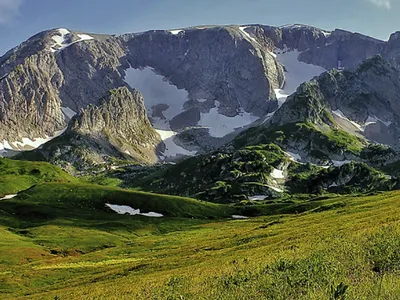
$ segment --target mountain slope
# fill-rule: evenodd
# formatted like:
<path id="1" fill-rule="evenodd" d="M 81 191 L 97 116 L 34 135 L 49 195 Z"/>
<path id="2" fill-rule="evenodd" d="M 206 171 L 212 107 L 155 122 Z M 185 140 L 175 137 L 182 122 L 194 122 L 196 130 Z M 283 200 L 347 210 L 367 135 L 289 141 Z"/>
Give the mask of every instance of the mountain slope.
<path id="1" fill-rule="evenodd" d="M 397 149 L 398 145 L 398 108 L 400 87 L 399 82 L 400 72 L 390 63 L 378 55 L 365 61 L 353 71 L 346 70 L 342 71 L 334 70 L 326 72 L 311 81 L 300 86 L 296 92 L 271 116 L 265 119 L 262 125 L 255 127 L 239 135 L 232 144 L 235 148 L 247 145 L 275 142 L 289 151 L 299 154 L 306 161 L 310 161 L 320 164 L 325 160 L 332 161 L 361 160 L 366 146 L 372 143 L 383 143 Z M 392 149 L 386 155 L 387 164 L 399 158 Z M 382 147 L 382 155 L 386 150 Z M 373 164 L 371 156 L 371 161 L 365 161 Z"/>

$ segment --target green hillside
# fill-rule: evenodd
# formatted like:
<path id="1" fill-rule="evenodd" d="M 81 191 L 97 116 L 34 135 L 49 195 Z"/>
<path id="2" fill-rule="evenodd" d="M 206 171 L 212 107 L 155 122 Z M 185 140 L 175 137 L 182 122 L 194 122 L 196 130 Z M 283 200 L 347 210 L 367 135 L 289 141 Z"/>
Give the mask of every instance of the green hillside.
<path id="1" fill-rule="evenodd" d="M 216 221 L 187 218 L 173 218 L 153 219 L 140 216 L 121 216 L 103 208 L 104 201 L 113 200 L 119 204 L 143 205 L 148 208 L 167 211 L 172 202 L 163 208 L 162 201 L 176 201 L 183 210 L 191 209 L 193 215 L 207 212 L 207 208 L 194 208 L 192 200 L 127 192 L 116 189 L 98 188 L 91 186 L 77 186 L 70 184 L 44 184 L 23 193 L 17 198 L 0 202 L 0 229 L 2 236 L 0 248 L 0 290 L 3 299 L 27 298 L 40 299 L 114 298 L 125 299 L 398 299 L 400 282 L 400 227 L 399 192 L 390 192 L 372 196 L 344 196 L 333 199 L 321 200 L 327 203 L 303 213 L 284 215 L 279 214 L 242 220 L 220 219 Z M 44 215 L 32 219 L 30 213 L 39 212 L 43 208 Z"/>
<path id="2" fill-rule="evenodd" d="M 32 162 L 13 160 L 4 158 L 0 158 L 0 197 L 9 194 L 14 194 L 20 191 L 27 189 L 36 184 L 47 182 L 76 182 L 77 180 L 59 168 L 48 163 L 40 162 Z"/>

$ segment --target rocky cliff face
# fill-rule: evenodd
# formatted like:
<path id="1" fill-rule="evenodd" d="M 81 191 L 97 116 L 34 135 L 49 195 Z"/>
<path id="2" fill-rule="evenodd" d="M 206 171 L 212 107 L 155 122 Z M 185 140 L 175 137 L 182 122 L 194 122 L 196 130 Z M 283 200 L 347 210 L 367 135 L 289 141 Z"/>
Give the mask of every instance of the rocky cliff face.
<path id="1" fill-rule="evenodd" d="M 361 34 L 349 32 L 344 30 L 337 29 L 331 32 L 325 31 L 311 26 L 301 25 L 295 25 L 276 27 L 255 25 L 249 26 L 247 30 L 250 32 L 259 40 L 273 52 L 275 48 L 284 49 L 297 49 L 300 53 L 300 60 L 312 64 L 321 66 L 328 70 L 334 68 L 355 68 L 364 60 L 378 54 L 382 54 L 387 47 L 387 43 Z"/>
<path id="2" fill-rule="evenodd" d="M 26 138 L 34 139 L 39 137 L 52 136 L 57 131 L 67 126 L 66 117 L 63 113 L 62 107 L 69 107 L 75 112 L 91 103 L 95 103 L 107 90 L 124 84 L 119 69 L 121 65 L 120 60 L 124 53 L 116 40 L 110 38 L 106 40 L 79 40 L 77 34 L 70 32 L 66 37 L 62 37 L 60 32 L 54 30 L 35 36 L 3 57 L 0 68 L 3 78 L 0 82 L 0 140 L 17 141 Z M 53 37 L 64 38 L 63 42 L 56 43 Z"/>
<path id="3" fill-rule="evenodd" d="M 97 165 L 111 162 L 115 160 L 129 160 L 140 163 L 144 162 L 151 163 L 157 162 L 156 150 L 161 142 L 160 136 L 152 127 L 148 119 L 142 96 L 138 91 L 126 87 L 110 90 L 106 96 L 100 99 L 98 106 L 91 104 L 77 114 L 71 121 L 65 133 L 49 142 L 26 156 L 29 158 L 39 157 L 64 167 L 70 164 L 79 170 Z"/>

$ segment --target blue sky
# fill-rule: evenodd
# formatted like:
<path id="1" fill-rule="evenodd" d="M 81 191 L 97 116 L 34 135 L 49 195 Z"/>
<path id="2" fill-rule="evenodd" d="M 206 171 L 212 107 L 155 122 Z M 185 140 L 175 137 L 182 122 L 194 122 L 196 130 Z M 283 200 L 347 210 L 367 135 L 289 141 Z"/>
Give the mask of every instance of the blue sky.
<path id="1" fill-rule="evenodd" d="M 137 32 L 152 29 L 169 29 L 204 24 L 235 24 L 258 23 L 270 25 L 280 25 L 296 23 L 307 24 L 327 29 L 340 28 L 359 32 L 382 39 L 387 39 L 391 33 L 400 29 L 400 0 L 254 0 L 250 1 L 238 0 L 106 0 L 0 0 L 0 55 L 36 33 L 47 29 L 63 27 L 86 32 L 111 33 Z"/>

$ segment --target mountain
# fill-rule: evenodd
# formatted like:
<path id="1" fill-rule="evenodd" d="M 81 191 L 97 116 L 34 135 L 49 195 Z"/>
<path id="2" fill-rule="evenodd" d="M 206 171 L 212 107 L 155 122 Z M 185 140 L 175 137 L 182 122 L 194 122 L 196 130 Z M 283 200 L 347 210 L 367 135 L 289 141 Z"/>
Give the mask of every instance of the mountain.
<path id="1" fill-rule="evenodd" d="M 363 35 L 342 30 L 327 31 L 304 25 L 291 25 L 279 27 L 249 25 L 245 26 L 205 26 L 167 31 L 161 30 L 115 36 L 81 33 L 63 29 L 55 29 L 40 33 L 9 52 L 0 59 L 0 152 L 7 156 L 19 151 L 38 149 L 20 156 L 27 158 L 47 160 L 65 167 L 70 166 L 82 170 L 110 162 L 118 165 L 120 160 L 135 164 L 171 161 L 197 155 L 204 155 L 221 147 L 237 149 L 250 145 L 275 143 L 283 149 L 301 157 L 301 162 L 310 162 L 320 165 L 342 164 L 347 161 L 372 162 L 362 158 L 371 141 L 387 144 L 395 150 L 382 149 L 378 156 L 381 164 L 383 156 L 390 163 L 397 161 L 397 114 L 398 76 L 396 44 L 398 35 L 394 33 L 387 43 Z M 105 105 L 104 94 L 112 98 Z M 111 95 L 111 91 L 117 91 L 119 96 Z M 128 116 L 136 116 L 134 121 Z"/>
<path id="2" fill-rule="evenodd" d="M 204 152 L 210 147 L 196 140 L 204 138 L 191 133 L 193 149 L 185 149 L 179 146 L 186 144 L 176 137 L 188 127 L 201 127 L 209 129 L 209 137 L 217 141 L 213 144 L 220 145 L 218 141 L 238 128 L 249 125 L 261 117 L 276 110 L 301 83 L 333 67 L 353 68 L 364 59 L 379 53 L 389 53 L 388 44 L 362 35 L 339 30 L 329 32 L 303 25 L 276 27 L 257 25 L 243 26 L 206 26 L 168 31 L 162 30 L 116 36 L 81 33 L 63 29 L 55 29 L 40 33 L 10 51 L 0 59 L 0 134 L 1 148 L 20 151 L 32 149 L 58 135 L 66 128 L 71 115 L 90 104 L 99 105 L 99 99 L 110 90 L 128 85 L 139 90 L 143 95 L 149 117 L 155 129 L 160 131 L 169 151 L 163 153 L 165 158 Z"/>
<path id="3" fill-rule="evenodd" d="M 398 111 L 400 86 L 400 71 L 379 55 L 362 62 L 354 71 L 343 71 L 333 70 L 326 72 L 309 82 L 303 84 L 288 99 L 276 113 L 265 120 L 262 125 L 245 132 L 232 143 L 236 146 L 258 144 L 264 142 L 274 142 L 288 150 L 298 154 L 306 161 L 322 164 L 327 160 L 336 161 L 361 160 L 363 150 L 368 144 L 375 143 L 385 144 L 396 150 L 399 145 L 398 127 L 399 119 Z M 399 157 L 393 153 L 386 158 L 388 163 Z"/>
<path id="4" fill-rule="evenodd" d="M 137 163 L 153 163 L 157 162 L 156 150 L 161 141 L 160 135 L 154 130 L 148 119 L 142 96 L 137 90 L 133 90 L 128 87 L 122 87 L 117 89 L 110 90 L 100 101 L 98 106 L 90 104 L 73 117 L 64 133 L 33 151 L 20 155 L 21 157 L 39 160 L 45 160 L 65 167 L 70 165 L 79 170 L 87 169 L 97 165 L 118 160 L 131 160 Z"/>

